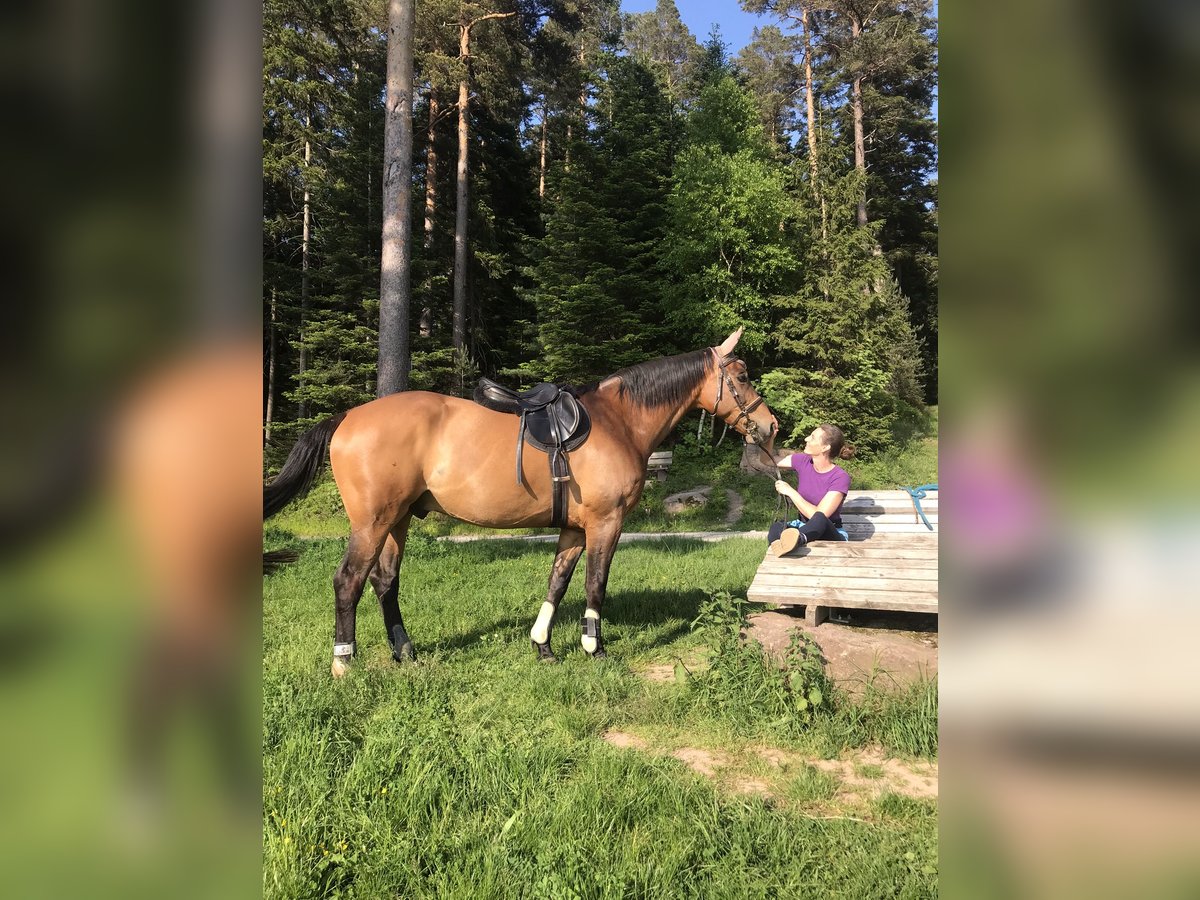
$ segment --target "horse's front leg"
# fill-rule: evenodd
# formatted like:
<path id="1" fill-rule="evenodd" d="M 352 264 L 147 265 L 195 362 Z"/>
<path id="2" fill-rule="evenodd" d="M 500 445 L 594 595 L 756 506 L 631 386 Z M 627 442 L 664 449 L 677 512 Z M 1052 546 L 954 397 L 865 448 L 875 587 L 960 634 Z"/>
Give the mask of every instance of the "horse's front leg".
<path id="1" fill-rule="evenodd" d="M 586 608 L 583 615 L 581 644 L 586 653 L 594 659 L 606 658 L 601 633 L 601 611 L 605 595 L 610 566 L 621 533 L 621 521 L 614 525 L 588 532 L 587 539 Z"/>
<path id="2" fill-rule="evenodd" d="M 560 533 L 555 560 L 550 574 L 547 598 L 544 602 L 530 634 L 533 647 L 541 661 L 557 662 L 550 645 L 550 636 L 559 604 L 566 591 L 585 544 L 584 531 L 566 527 Z"/>

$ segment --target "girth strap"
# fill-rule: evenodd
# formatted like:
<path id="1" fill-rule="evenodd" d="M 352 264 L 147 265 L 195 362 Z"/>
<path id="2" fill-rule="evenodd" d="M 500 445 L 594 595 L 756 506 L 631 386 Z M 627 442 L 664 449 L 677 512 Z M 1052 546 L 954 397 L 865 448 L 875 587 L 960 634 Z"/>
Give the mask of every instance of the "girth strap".
<path id="1" fill-rule="evenodd" d="M 516 478 L 518 486 L 523 486 L 523 448 L 525 440 L 526 424 L 526 413 L 522 412 L 520 416 L 519 431 L 516 454 Z"/>

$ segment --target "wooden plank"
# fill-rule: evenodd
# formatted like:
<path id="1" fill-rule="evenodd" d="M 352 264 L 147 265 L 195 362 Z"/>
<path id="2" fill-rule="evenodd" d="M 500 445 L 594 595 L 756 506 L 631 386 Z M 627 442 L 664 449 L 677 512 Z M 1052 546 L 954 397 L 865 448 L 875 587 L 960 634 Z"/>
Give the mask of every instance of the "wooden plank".
<path id="1" fill-rule="evenodd" d="M 877 534 L 851 533 L 849 537 L 849 542 L 854 545 L 881 546 L 926 546 L 935 548 L 939 545 L 936 539 L 930 540 L 929 534 L 909 534 L 897 533 L 882 535 Z M 847 542 L 832 542 L 844 544 Z"/>
<path id="2" fill-rule="evenodd" d="M 879 561 L 855 561 L 856 565 L 839 564 L 835 561 L 825 561 L 824 565 L 815 561 L 810 565 L 782 567 L 762 565 L 756 574 L 774 579 L 791 579 L 799 577 L 841 577 L 855 579 L 882 579 L 898 577 L 911 580 L 938 581 L 938 568 L 920 568 L 903 565 L 903 561 L 894 561 L 899 564 L 886 564 L 880 565 Z"/>
<path id="3" fill-rule="evenodd" d="M 886 542 L 817 542 L 797 552 L 793 557 L 781 558 L 785 560 L 802 560 L 810 558 L 906 559 L 930 559 L 937 560 L 939 555 L 937 543 L 930 541 L 914 542 L 895 542 L 890 540 Z M 771 556 L 773 560 L 779 558 Z"/>
<path id="4" fill-rule="evenodd" d="M 878 543 L 885 541 L 898 544 L 911 543 L 918 544 L 928 542 L 935 546 L 938 541 L 936 534 L 925 530 L 905 532 L 897 531 L 883 533 L 864 531 L 859 531 L 848 529 L 848 537 L 851 542 L 860 542 L 867 541 Z"/>
<path id="5" fill-rule="evenodd" d="M 762 597 L 789 597 L 800 603 L 809 602 L 827 602 L 837 606 L 838 599 L 863 598 L 879 601 L 893 600 L 911 602 L 937 603 L 938 598 L 937 585 L 924 585 L 925 590 L 914 589 L 905 591 L 883 590 L 872 590 L 865 587 L 849 588 L 843 585 L 807 586 L 768 584 L 760 584 L 757 580 L 751 585 L 747 598 Z"/>
<path id="6" fill-rule="evenodd" d="M 899 491 L 882 490 L 878 491 L 866 490 L 859 491 L 851 490 L 844 501 L 843 506 L 858 504 L 875 505 L 889 509 L 911 511 L 914 505 L 911 496 L 907 492 Z M 937 493 L 931 493 L 920 501 L 922 509 L 938 508 L 939 504 L 939 498 Z"/>
<path id="7" fill-rule="evenodd" d="M 755 591 L 748 595 L 748 601 L 786 606 L 827 606 L 834 607 L 938 613 L 938 601 L 936 595 L 923 596 L 916 594 L 863 593 L 827 590 L 819 594 L 799 595 L 792 593 L 777 593 L 770 591 Z"/>
<path id="8" fill-rule="evenodd" d="M 849 515 L 840 517 L 842 529 L 848 526 L 886 526 L 890 530 L 910 529 L 914 532 L 919 529 L 928 534 L 937 534 L 938 521 L 936 516 L 930 518 L 929 522 L 933 528 L 925 528 L 925 522 L 914 522 L 909 518 L 905 518 L 901 516 L 854 516 Z"/>
<path id="9" fill-rule="evenodd" d="M 852 507 L 843 507 L 839 514 L 844 518 L 878 521 L 889 521 L 899 523 L 908 523 L 923 524 L 918 517 L 914 516 L 912 512 L 887 512 L 870 508 Z M 931 522 L 936 522 L 939 518 L 937 510 L 925 511 Z"/>
<path id="10" fill-rule="evenodd" d="M 860 501 L 845 501 L 840 510 L 842 514 L 851 513 L 862 515 L 878 515 L 901 516 L 909 518 L 919 518 L 912 504 L 906 501 L 902 503 L 882 502 L 864 500 Z M 928 517 L 932 518 L 939 513 L 939 507 L 935 505 L 927 505 L 923 502 L 922 509 Z"/>
<path id="11" fill-rule="evenodd" d="M 913 579 L 897 577 L 877 578 L 855 578 L 844 575 L 783 575 L 768 573 L 759 573 L 754 580 L 753 584 L 760 587 L 777 587 L 799 591 L 813 590 L 817 591 L 827 588 L 873 591 L 902 592 L 903 593 L 936 591 L 938 586 L 936 579 L 932 580 Z"/>
<path id="12" fill-rule="evenodd" d="M 877 521 L 869 520 L 857 521 L 847 517 L 843 522 L 843 529 L 849 534 L 920 534 L 933 536 L 938 534 L 936 522 L 932 531 L 920 523 Z"/>
<path id="13" fill-rule="evenodd" d="M 900 491 L 898 487 L 887 490 L 869 491 L 862 488 L 851 488 L 851 492 L 846 494 L 846 503 L 865 498 L 872 498 L 884 500 L 903 500 L 907 504 L 912 504 L 912 495 L 906 491 Z M 928 496 L 919 504 L 924 506 L 927 499 L 937 504 L 937 491 L 930 491 Z"/>
<path id="14" fill-rule="evenodd" d="M 808 570 L 814 566 L 860 568 L 884 567 L 907 570 L 922 569 L 937 571 L 940 561 L 934 556 L 912 558 L 878 557 L 835 556 L 831 555 L 813 554 L 802 557 L 789 557 L 779 558 L 768 554 L 760 566 L 758 571 L 774 571 L 791 573 Z"/>

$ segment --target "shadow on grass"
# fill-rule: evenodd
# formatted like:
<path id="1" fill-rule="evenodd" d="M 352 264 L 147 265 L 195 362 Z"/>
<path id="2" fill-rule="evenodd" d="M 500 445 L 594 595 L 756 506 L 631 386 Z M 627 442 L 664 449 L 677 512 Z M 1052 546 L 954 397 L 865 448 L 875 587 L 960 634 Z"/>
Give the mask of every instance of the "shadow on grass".
<path id="1" fill-rule="evenodd" d="M 533 624 L 533 617 L 510 616 L 478 627 L 468 632 L 456 634 L 437 641 L 429 646 L 430 650 L 444 651 L 454 653 L 478 647 L 483 639 L 496 633 L 517 630 L 527 631 Z M 421 648 L 418 642 L 418 653 Z"/>
<path id="2" fill-rule="evenodd" d="M 703 590 L 667 590 L 662 592 L 620 591 L 610 594 L 606 599 L 603 618 L 609 629 L 607 643 L 610 649 L 624 645 L 631 653 L 651 652 L 670 645 L 690 632 L 690 624 L 698 613 L 700 604 L 707 596 Z M 418 650 L 458 653 L 477 648 L 483 640 L 497 633 L 519 632 L 519 640 L 526 640 L 535 616 L 504 616 L 476 626 L 468 631 L 444 637 L 432 643 L 422 643 L 419 633 L 413 635 Z M 552 637 L 552 643 L 560 653 L 579 640 L 579 622 L 586 604 L 579 598 L 561 603 Z M 617 627 L 623 631 L 618 637 L 612 633 Z"/>
<path id="3" fill-rule="evenodd" d="M 435 546 L 451 548 L 440 552 L 460 554 L 463 559 L 485 562 L 523 558 L 533 556 L 545 557 L 549 565 L 555 554 L 555 543 L 551 541 L 532 541 L 498 538 L 459 543 L 441 542 Z M 712 544 L 693 538 L 664 537 L 660 539 L 621 544 L 617 550 L 617 557 L 630 550 L 647 551 L 656 551 L 672 555 L 686 555 L 711 552 Z M 410 541 L 412 555 L 420 554 L 422 547 Z"/>

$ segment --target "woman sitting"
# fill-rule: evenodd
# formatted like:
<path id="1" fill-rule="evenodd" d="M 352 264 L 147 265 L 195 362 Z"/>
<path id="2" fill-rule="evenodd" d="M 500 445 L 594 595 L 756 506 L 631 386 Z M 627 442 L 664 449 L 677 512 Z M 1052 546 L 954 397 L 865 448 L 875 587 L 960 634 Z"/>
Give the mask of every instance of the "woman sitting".
<path id="1" fill-rule="evenodd" d="M 853 447 L 846 444 L 844 435 L 840 428 L 829 424 L 823 424 L 814 429 L 807 438 L 804 450 L 777 461 L 778 467 L 794 469 L 798 479 L 798 491 L 782 479 L 775 482 L 776 491 L 790 500 L 798 509 L 800 517 L 787 522 L 779 521 L 772 524 L 768 534 L 771 552 L 778 556 L 786 555 L 814 540 L 846 540 L 839 511 L 850 486 L 850 475 L 832 460 L 849 459 L 855 454 Z"/>

